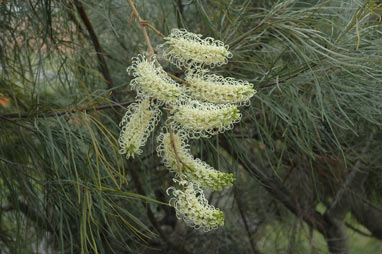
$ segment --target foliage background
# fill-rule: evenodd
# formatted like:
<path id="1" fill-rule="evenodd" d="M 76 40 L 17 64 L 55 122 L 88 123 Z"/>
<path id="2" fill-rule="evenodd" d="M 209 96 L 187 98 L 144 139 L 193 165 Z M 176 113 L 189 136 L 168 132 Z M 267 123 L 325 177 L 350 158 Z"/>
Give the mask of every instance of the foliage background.
<path id="1" fill-rule="evenodd" d="M 155 133 L 149 140 L 143 155 L 131 162 L 118 154 L 119 122 L 135 95 L 128 85 L 130 78 L 125 71 L 132 57 L 147 52 L 139 26 L 133 17 L 127 1 L 53 0 L 0 1 L 0 230 L 0 249 L 2 253 L 206 253 L 378 253 L 382 247 L 378 239 L 382 239 L 381 180 L 382 70 L 381 2 L 372 0 L 322 1 L 176 0 L 156 0 L 136 1 L 137 8 L 144 19 L 166 35 L 174 26 L 219 39 L 230 45 L 234 58 L 215 73 L 245 79 L 253 83 L 258 91 L 250 106 L 242 109 L 243 120 L 231 131 L 213 138 L 193 141 L 193 153 L 222 171 L 233 172 L 237 179 L 235 186 L 220 193 L 208 193 L 210 202 L 225 211 L 226 225 L 222 229 L 206 234 L 187 228 L 175 218 L 174 211 L 166 205 L 167 198 L 164 192 L 170 184 L 171 176 L 156 157 Z M 150 38 L 167 71 L 182 77 L 182 72 L 163 61 L 160 57 L 162 39 L 149 29 Z"/>

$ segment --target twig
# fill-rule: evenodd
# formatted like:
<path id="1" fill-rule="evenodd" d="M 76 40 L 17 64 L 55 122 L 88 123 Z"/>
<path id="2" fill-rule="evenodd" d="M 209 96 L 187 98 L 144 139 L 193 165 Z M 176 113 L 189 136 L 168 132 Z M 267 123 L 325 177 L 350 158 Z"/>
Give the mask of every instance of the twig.
<path id="1" fill-rule="evenodd" d="M 74 113 L 88 111 L 95 111 L 112 108 L 116 107 L 127 106 L 137 101 L 135 100 L 131 100 L 133 101 L 122 102 L 124 103 L 112 104 L 104 105 L 96 107 L 92 107 L 90 108 L 86 107 L 79 109 L 67 110 L 63 111 L 49 112 L 46 114 L 41 113 L 36 115 L 31 116 L 29 115 L 20 115 L 16 113 L 3 115 L 0 115 L 0 118 L 8 118 L 6 119 L 10 121 L 13 120 L 28 119 L 41 118 L 54 117 L 63 115 L 69 113 Z M 9 119 L 9 118 L 13 118 L 14 119 Z"/>
<path id="2" fill-rule="evenodd" d="M 7 117 L 1 116 L 0 117 L 0 118 L 12 123 L 20 127 L 30 131 L 36 134 L 37 134 L 36 130 L 32 128 L 25 126 L 16 122 L 16 120 L 12 119 L 8 119 Z"/>
<path id="3" fill-rule="evenodd" d="M 150 59 L 153 54 L 154 56 L 155 52 L 152 46 L 145 27 L 145 23 L 147 24 L 140 16 L 132 0 L 127 0 L 129 4 L 132 9 L 132 11 L 140 24 L 141 30 L 143 34 L 144 38 L 145 41 L 148 48 L 149 53 L 148 58 Z"/>
<path id="4" fill-rule="evenodd" d="M 149 60 L 153 54 L 154 55 L 155 53 L 147 33 L 146 26 L 153 30 L 156 33 L 161 37 L 163 38 L 165 36 L 161 33 L 155 28 L 150 24 L 142 19 L 139 14 L 132 0 L 127 0 L 132 9 L 133 13 L 133 16 L 135 16 L 140 24 L 141 30 L 145 40 L 149 52 L 148 57 Z M 166 72 L 168 76 L 184 84 L 190 85 L 190 83 L 181 79 L 174 75 Z M 160 65 L 158 61 L 156 59 L 155 63 L 157 66 Z"/>
<path id="5" fill-rule="evenodd" d="M 158 30 L 153 26 L 147 22 L 146 21 L 142 21 L 141 24 L 142 25 L 146 26 L 148 27 L 156 33 L 162 38 L 164 38 L 164 35 Z"/>
<path id="6" fill-rule="evenodd" d="M 191 85 L 190 83 L 174 75 L 170 73 L 166 72 L 168 76 L 178 81 L 179 82 L 180 82 L 187 85 Z"/>

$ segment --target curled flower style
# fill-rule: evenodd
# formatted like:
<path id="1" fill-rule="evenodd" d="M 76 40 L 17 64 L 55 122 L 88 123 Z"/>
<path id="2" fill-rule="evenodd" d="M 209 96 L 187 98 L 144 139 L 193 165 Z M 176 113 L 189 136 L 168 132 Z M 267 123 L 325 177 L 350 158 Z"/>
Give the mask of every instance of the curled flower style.
<path id="1" fill-rule="evenodd" d="M 208 204 L 203 192 L 197 185 L 190 182 L 184 181 L 180 181 L 180 185 L 183 185 L 184 189 L 183 191 L 171 187 L 167 189 L 167 195 L 171 190 L 173 196 L 169 202 L 176 210 L 176 214 L 178 219 L 183 219 L 186 224 L 195 228 L 196 229 L 201 229 L 207 232 L 211 230 L 216 229 L 220 226 L 224 226 L 224 215 L 222 211 Z"/>
<path id="2" fill-rule="evenodd" d="M 202 72 L 193 73 L 189 72 L 184 79 L 190 83 L 188 87 L 187 91 L 192 97 L 196 99 L 210 102 L 219 104 L 226 103 L 232 103 L 240 105 L 245 105 L 249 104 L 249 100 L 256 92 L 253 88 L 253 84 L 243 80 L 237 80 L 233 78 L 229 77 L 224 77 L 213 74 L 205 74 Z"/>
<path id="3" fill-rule="evenodd" d="M 132 64 L 127 70 L 130 74 L 132 73 L 135 78 L 131 81 L 130 85 L 137 90 L 139 96 L 148 96 L 153 97 L 157 99 L 163 103 L 174 103 L 177 99 L 177 98 L 183 94 L 183 90 L 181 86 L 171 79 L 162 68 L 161 66 L 155 66 L 155 56 L 152 57 L 150 61 L 146 59 L 146 57 L 142 55 L 138 55 L 138 57 L 133 58 Z"/>
<path id="4" fill-rule="evenodd" d="M 218 171 L 203 161 L 197 158 L 195 159 L 190 152 L 187 144 L 185 143 L 186 137 L 184 133 L 173 133 L 172 138 L 170 133 L 161 133 L 158 138 L 159 144 L 157 151 L 160 157 L 162 157 L 164 163 L 169 170 L 177 174 L 182 173 L 182 177 L 197 184 L 202 187 L 213 190 L 217 190 L 221 191 L 223 187 L 227 187 L 232 186 L 234 179 L 232 174 L 229 174 Z M 178 172 L 178 167 L 180 168 L 182 172 Z"/>
<path id="5" fill-rule="evenodd" d="M 205 64 L 211 67 L 220 66 L 228 62 L 228 58 L 232 58 L 232 53 L 228 51 L 228 46 L 221 41 L 216 40 L 210 37 L 201 40 L 201 35 L 192 33 L 185 30 L 173 29 L 168 37 L 163 38 L 168 41 L 162 45 L 168 44 L 169 46 L 164 53 L 164 57 L 170 62 L 179 68 L 184 67 L 188 67 L 193 64 Z"/>
<path id="6" fill-rule="evenodd" d="M 184 129 L 190 138 L 208 137 L 225 131 L 233 128 L 234 124 L 240 121 L 241 115 L 236 105 L 223 104 L 217 105 L 210 103 L 201 103 L 195 100 L 192 100 L 174 107 L 172 110 L 173 115 L 171 117 L 174 129 Z"/>
<path id="7" fill-rule="evenodd" d="M 126 154 L 126 158 L 134 157 L 134 155 L 138 155 L 142 153 L 141 147 L 144 146 L 150 134 L 158 123 L 161 112 L 157 106 L 158 105 L 151 106 L 150 99 L 144 98 L 140 103 L 136 103 L 129 105 L 127 111 L 120 124 L 122 128 L 118 141 L 120 146 L 119 152 L 122 154 Z"/>

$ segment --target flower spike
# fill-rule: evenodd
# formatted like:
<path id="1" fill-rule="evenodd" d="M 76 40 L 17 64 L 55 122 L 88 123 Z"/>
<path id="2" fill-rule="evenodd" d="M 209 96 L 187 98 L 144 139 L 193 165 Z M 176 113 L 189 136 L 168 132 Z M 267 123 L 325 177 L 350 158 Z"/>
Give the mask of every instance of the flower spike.
<path id="1" fill-rule="evenodd" d="M 171 79 L 161 67 L 155 65 L 155 56 L 152 56 L 150 61 L 146 59 L 146 57 L 142 55 L 138 55 L 138 57 L 133 58 L 132 65 L 126 71 L 133 74 L 135 78 L 131 81 L 130 85 L 137 90 L 139 96 L 148 96 L 153 97 L 157 99 L 163 103 L 174 103 L 183 93 L 183 89 L 175 81 Z"/>
<path id="2" fill-rule="evenodd" d="M 145 97 L 140 103 L 136 103 L 129 105 L 128 109 L 119 126 L 123 126 L 118 140 L 120 147 L 119 153 L 126 154 L 126 158 L 134 157 L 134 155 L 138 155 L 142 153 L 141 147 L 145 145 L 147 139 L 159 121 L 161 113 L 157 105 L 151 106 L 150 99 Z"/>
<path id="3" fill-rule="evenodd" d="M 195 73 L 188 72 L 185 78 L 190 84 L 188 87 L 187 92 L 194 98 L 200 100 L 214 103 L 219 104 L 232 103 L 240 105 L 245 105 L 249 104 L 249 100 L 256 92 L 253 88 L 253 84 L 243 80 L 237 80 L 233 78 L 229 77 L 224 77 L 213 74 L 205 74 L 206 71 L 199 71 Z"/>
<path id="4" fill-rule="evenodd" d="M 232 186 L 233 181 L 235 180 L 232 175 L 218 171 L 203 161 L 194 158 L 190 152 L 187 144 L 185 143 L 186 137 L 184 133 L 171 134 L 169 133 L 161 133 L 158 138 L 159 145 L 157 149 L 158 154 L 162 159 L 167 168 L 172 172 L 179 174 L 178 168 L 181 168 L 182 173 L 181 177 L 193 182 L 204 188 L 221 191 L 223 187 L 227 187 Z M 174 150 L 173 144 L 175 148 Z"/>
<path id="5" fill-rule="evenodd" d="M 231 105 L 225 104 L 217 105 L 210 103 L 201 103 L 195 100 L 190 101 L 177 106 L 172 109 L 173 115 L 171 118 L 174 129 L 184 129 L 189 138 L 209 137 L 233 128 L 234 124 L 240 121 L 241 115 L 236 105 Z"/>
<path id="6" fill-rule="evenodd" d="M 209 204 L 205 197 L 203 191 L 199 187 L 199 186 L 187 181 L 181 181 L 178 183 L 184 187 L 184 191 L 174 188 L 176 187 L 171 187 L 167 189 L 167 193 L 172 192 L 173 198 L 171 198 L 169 202 L 176 210 L 176 214 L 179 219 L 183 219 L 186 224 L 197 229 L 201 229 L 206 232 L 217 228 L 224 225 L 224 214 L 221 210 L 216 208 Z"/>
<path id="7" fill-rule="evenodd" d="M 185 30 L 173 29 L 168 37 L 163 38 L 168 41 L 162 45 L 168 44 L 168 48 L 164 51 L 164 57 L 170 62 L 179 68 L 191 66 L 193 64 L 205 64 L 211 67 L 220 66 L 228 62 L 228 58 L 232 58 L 232 53 L 228 51 L 228 46 L 221 41 L 208 37 L 204 39 L 201 39 L 201 35 L 192 33 Z"/>

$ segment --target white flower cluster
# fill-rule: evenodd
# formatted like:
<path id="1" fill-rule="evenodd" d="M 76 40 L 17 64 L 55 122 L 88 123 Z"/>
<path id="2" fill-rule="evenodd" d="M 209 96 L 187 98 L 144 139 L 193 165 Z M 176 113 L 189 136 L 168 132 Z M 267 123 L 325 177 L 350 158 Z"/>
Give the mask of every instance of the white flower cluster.
<path id="1" fill-rule="evenodd" d="M 176 214 L 179 219 L 183 219 L 185 223 L 197 229 L 201 229 L 207 232 L 211 230 L 216 229 L 220 226 L 224 226 L 224 215 L 222 211 L 208 204 L 203 192 L 197 185 L 187 181 L 180 181 L 179 185 L 184 188 L 181 190 L 171 187 L 167 190 L 167 193 L 172 190 L 173 199 L 172 197 L 169 202 L 176 210 Z"/>
<path id="2" fill-rule="evenodd" d="M 170 187 L 173 196 L 170 200 L 170 204 L 175 207 L 178 218 L 182 218 L 188 225 L 208 231 L 224 224 L 223 212 L 208 204 L 201 188 L 220 191 L 224 187 L 230 187 L 235 180 L 232 174 L 220 172 L 191 154 L 188 144 L 188 138 L 209 137 L 233 128 L 234 124 L 240 121 L 241 117 L 238 106 L 247 105 L 250 99 L 256 92 L 249 82 L 232 78 L 227 78 L 213 74 L 208 74 L 207 66 L 211 68 L 227 63 L 232 56 L 223 42 L 210 38 L 202 39 L 200 35 L 177 29 L 173 29 L 170 35 L 166 38 L 164 56 L 168 61 L 180 68 L 185 68 L 186 73 L 185 78 L 187 87 L 182 86 L 170 78 L 157 61 L 155 55 L 148 59 L 141 55 L 132 59 L 132 65 L 126 70 L 135 77 L 130 84 L 137 92 L 139 102 L 129 106 L 128 110 L 121 123 L 122 129 L 119 140 L 120 152 L 128 158 L 141 154 L 144 145 L 148 137 L 159 121 L 161 113 L 160 106 L 165 104 L 169 114 L 167 121 L 168 131 L 159 135 L 157 152 L 168 169 L 175 174 L 175 181 L 180 185 L 181 189 Z"/>
<path id="3" fill-rule="evenodd" d="M 169 133 L 161 133 L 158 138 L 159 144 L 157 149 L 159 156 L 163 158 L 163 162 L 170 171 L 181 175 L 186 179 L 206 189 L 221 191 L 223 187 L 231 187 L 234 180 L 233 175 L 221 172 L 216 170 L 205 162 L 199 159 L 195 159 L 190 152 L 188 144 L 185 141 L 187 138 L 184 133 L 173 133 L 172 135 Z M 180 168 L 181 172 L 178 172 Z"/>
<path id="4" fill-rule="evenodd" d="M 134 103 L 129 106 L 120 124 L 122 128 L 119 139 L 120 150 L 118 151 L 122 154 L 126 154 L 126 158 L 132 157 L 136 154 L 138 155 L 142 153 L 141 147 L 144 145 L 148 137 L 157 124 L 159 120 L 161 113 L 157 105 L 151 106 L 150 98 L 145 98 L 138 103 Z"/>
<path id="5" fill-rule="evenodd" d="M 188 67 L 193 64 L 205 64 L 211 66 L 209 67 L 220 66 L 228 62 L 228 58 L 232 58 L 232 53 L 228 51 L 228 46 L 225 46 L 223 42 L 214 39 L 210 37 L 201 40 L 202 35 L 191 33 L 185 30 L 173 29 L 168 37 L 163 38 L 167 41 L 163 45 L 170 45 L 164 53 L 164 57 L 170 62 L 179 68 L 184 67 Z"/>

